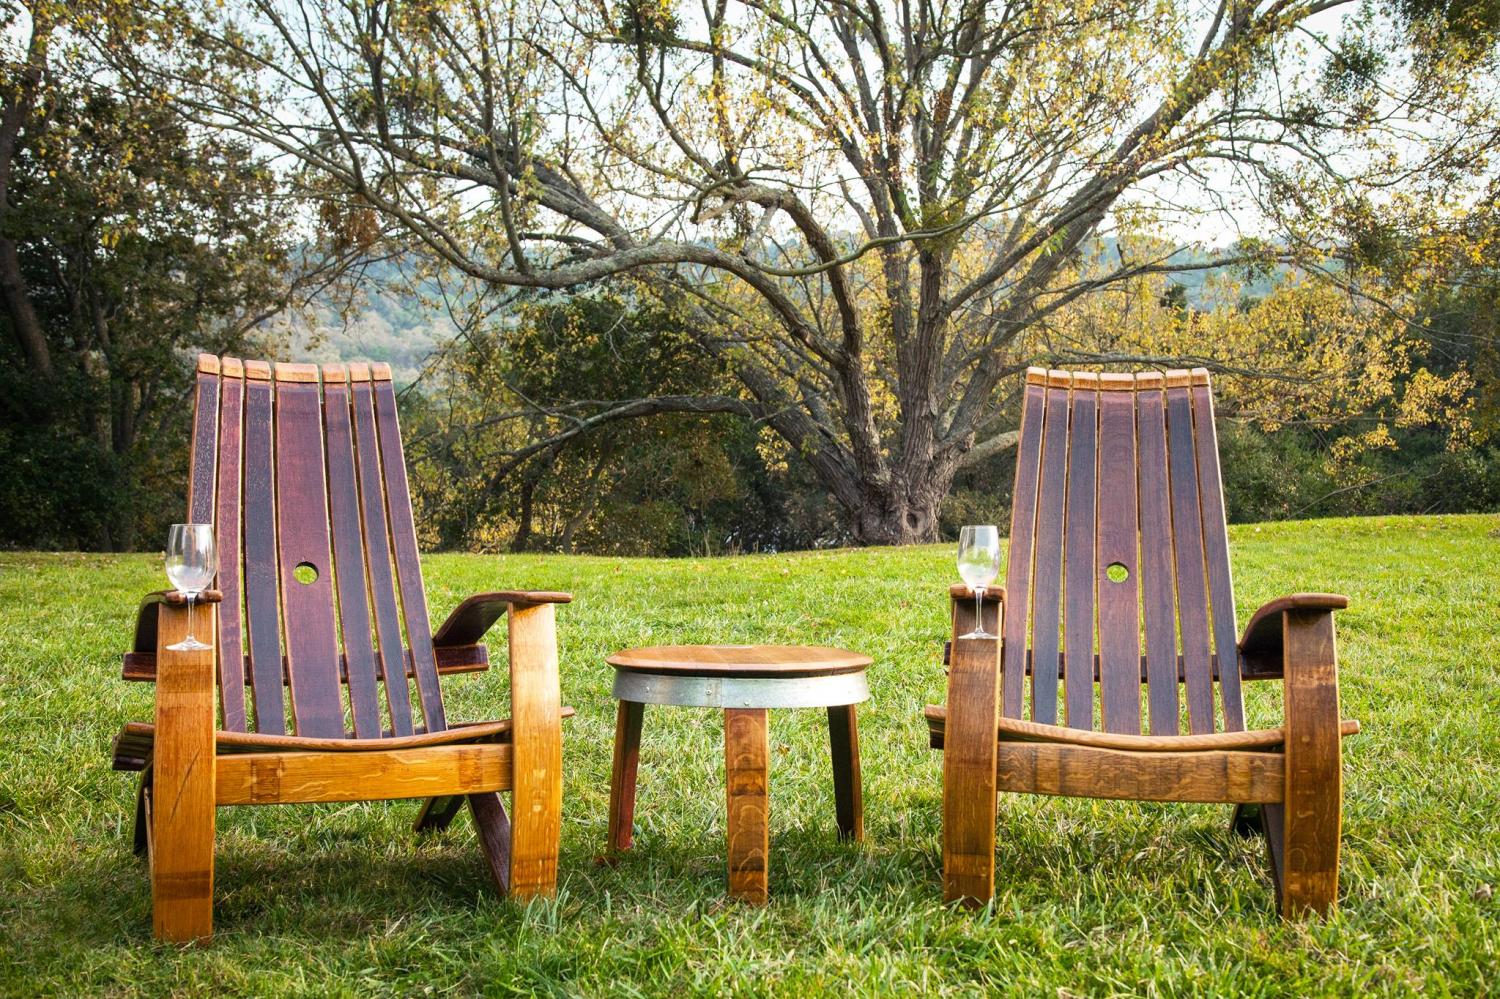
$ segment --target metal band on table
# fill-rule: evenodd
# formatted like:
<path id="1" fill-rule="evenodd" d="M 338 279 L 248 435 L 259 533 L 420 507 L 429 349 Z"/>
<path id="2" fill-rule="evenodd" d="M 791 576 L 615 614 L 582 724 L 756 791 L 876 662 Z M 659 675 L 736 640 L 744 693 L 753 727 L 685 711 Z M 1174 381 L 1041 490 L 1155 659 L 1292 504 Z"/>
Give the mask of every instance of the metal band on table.
<path id="1" fill-rule="evenodd" d="M 864 670 L 832 675 L 788 678 L 770 677 L 746 678 L 726 678 L 616 671 L 612 692 L 615 699 L 643 704 L 729 708 L 790 708 L 839 706 L 860 703 L 870 698 Z"/>

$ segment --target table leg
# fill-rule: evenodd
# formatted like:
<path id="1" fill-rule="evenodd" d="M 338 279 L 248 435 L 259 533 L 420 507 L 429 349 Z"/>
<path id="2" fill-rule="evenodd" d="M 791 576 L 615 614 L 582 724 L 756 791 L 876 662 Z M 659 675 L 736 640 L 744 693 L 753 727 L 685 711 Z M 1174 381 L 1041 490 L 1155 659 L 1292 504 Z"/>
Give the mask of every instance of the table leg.
<path id="1" fill-rule="evenodd" d="M 840 840 L 864 841 L 862 789 L 856 707 L 852 705 L 832 706 L 827 709 L 838 829 Z"/>
<path id="2" fill-rule="evenodd" d="M 727 827 L 729 891 L 732 896 L 749 903 L 764 904 L 768 898 L 769 811 L 768 794 L 768 711 L 763 709 L 725 709 L 725 754 L 727 801 Z"/>
<path id="3" fill-rule="evenodd" d="M 611 785 L 607 854 L 611 856 L 632 847 L 640 737 L 642 729 L 644 704 L 622 700 L 618 703 Z"/>

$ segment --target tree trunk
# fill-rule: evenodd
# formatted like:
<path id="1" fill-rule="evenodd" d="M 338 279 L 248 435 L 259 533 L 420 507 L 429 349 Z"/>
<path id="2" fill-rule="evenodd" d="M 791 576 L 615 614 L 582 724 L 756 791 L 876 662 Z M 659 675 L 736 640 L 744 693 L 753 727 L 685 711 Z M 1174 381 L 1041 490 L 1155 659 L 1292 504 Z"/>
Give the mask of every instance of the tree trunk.
<path id="1" fill-rule="evenodd" d="M 942 467 L 938 462 L 928 462 L 918 469 L 903 474 L 887 489 L 866 488 L 864 505 L 850 512 L 849 520 L 856 542 L 863 545 L 900 545 L 932 543 L 939 540 L 939 516 L 941 504 L 951 486 L 954 470 Z"/>

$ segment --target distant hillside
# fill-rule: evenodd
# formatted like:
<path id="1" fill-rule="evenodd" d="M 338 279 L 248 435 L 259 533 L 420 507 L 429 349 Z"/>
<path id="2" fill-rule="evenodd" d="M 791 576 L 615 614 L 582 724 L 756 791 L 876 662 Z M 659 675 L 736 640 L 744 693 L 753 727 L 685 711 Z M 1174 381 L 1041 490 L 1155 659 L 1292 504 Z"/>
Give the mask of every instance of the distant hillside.
<path id="1" fill-rule="evenodd" d="M 421 285 L 416 296 L 391 289 L 399 273 L 390 265 L 372 266 L 363 300 L 346 321 L 332 302 L 324 301 L 314 308 L 315 324 L 311 329 L 297 322 L 291 335 L 294 357 L 319 362 L 358 360 L 383 361 L 391 364 L 396 381 L 408 384 L 419 376 L 423 365 L 440 344 L 454 337 L 458 330 L 444 309 L 433 304 L 441 299 L 436 284 Z M 1202 309 L 1210 303 L 1206 284 L 1214 270 L 1175 272 L 1167 281 L 1184 287 L 1188 306 Z M 1258 297 L 1268 294 L 1289 269 L 1279 267 L 1274 275 L 1246 285 L 1245 294 Z M 1119 265 L 1118 242 L 1112 237 L 1099 241 L 1098 258 L 1101 265 Z M 1205 262 L 1213 257 L 1215 251 L 1192 250 L 1173 257 L 1173 263 Z"/>

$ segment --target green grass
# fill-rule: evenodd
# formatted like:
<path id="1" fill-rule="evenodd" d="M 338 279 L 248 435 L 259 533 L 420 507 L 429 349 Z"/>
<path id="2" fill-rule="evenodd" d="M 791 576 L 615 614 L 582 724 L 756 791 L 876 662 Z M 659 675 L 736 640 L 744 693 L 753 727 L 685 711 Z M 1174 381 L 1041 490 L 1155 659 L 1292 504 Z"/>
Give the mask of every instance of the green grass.
<path id="1" fill-rule="evenodd" d="M 1326 521 L 1238 527 L 1231 532 L 1241 621 L 1262 601 L 1291 590 L 1334 590 L 1353 597 L 1339 621 L 1343 710 L 1365 726 L 1347 745 L 1341 909 L 1331 921 L 1287 925 L 1275 918 L 1261 846 L 1227 834 L 1228 807 L 1113 803 L 1007 796 L 1000 803 L 997 901 L 972 914 L 940 904 L 940 755 L 926 749 L 921 705 L 944 699 L 940 653 L 952 567 L 948 546 L 705 560 L 436 556 L 425 561 L 430 603 L 437 619 L 468 592 L 501 587 L 568 588 L 578 600 L 559 612 L 564 699 L 579 710 L 565 730 L 565 812 L 559 898 L 523 907 L 493 897 L 466 816 L 447 834 L 421 842 L 408 831 L 415 802 L 225 810 L 220 813 L 214 944 L 188 951 L 151 943 L 147 874 L 128 849 L 134 778 L 108 770 L 108 740 L 123 721 L 150 718 L 152 689 L 117 680 L 139 594 L 163 584 L 154 556 L 0 555 L 0 985 L 5 994 L 788 994 L 824 992 L 1058 995 L 1411 993 L 1469 995 L 1494 990 L 1500 944 L 1500 813 L 1500 540 L 1495 516 Z M 643 745 L 636 851 L 614 870 L 590 863 L 604 838 L 614 711 L 603 656 L 617 647 L 672 641 L 824 643 L 871 653 L 873 699 L 861 712 L 867 843 L 838 845 L 821 713 L 773 712 L 771 905 L 761 911 L 725 903 L 721 721 L 707 709 L 649 709 Z M 450 717 L 485 718 L 505 713 L 504 669 L 448 682 Z M 1248 694 L 1251 724 L 1278 724 L 1279 685 L 1254 684 Z"/>

